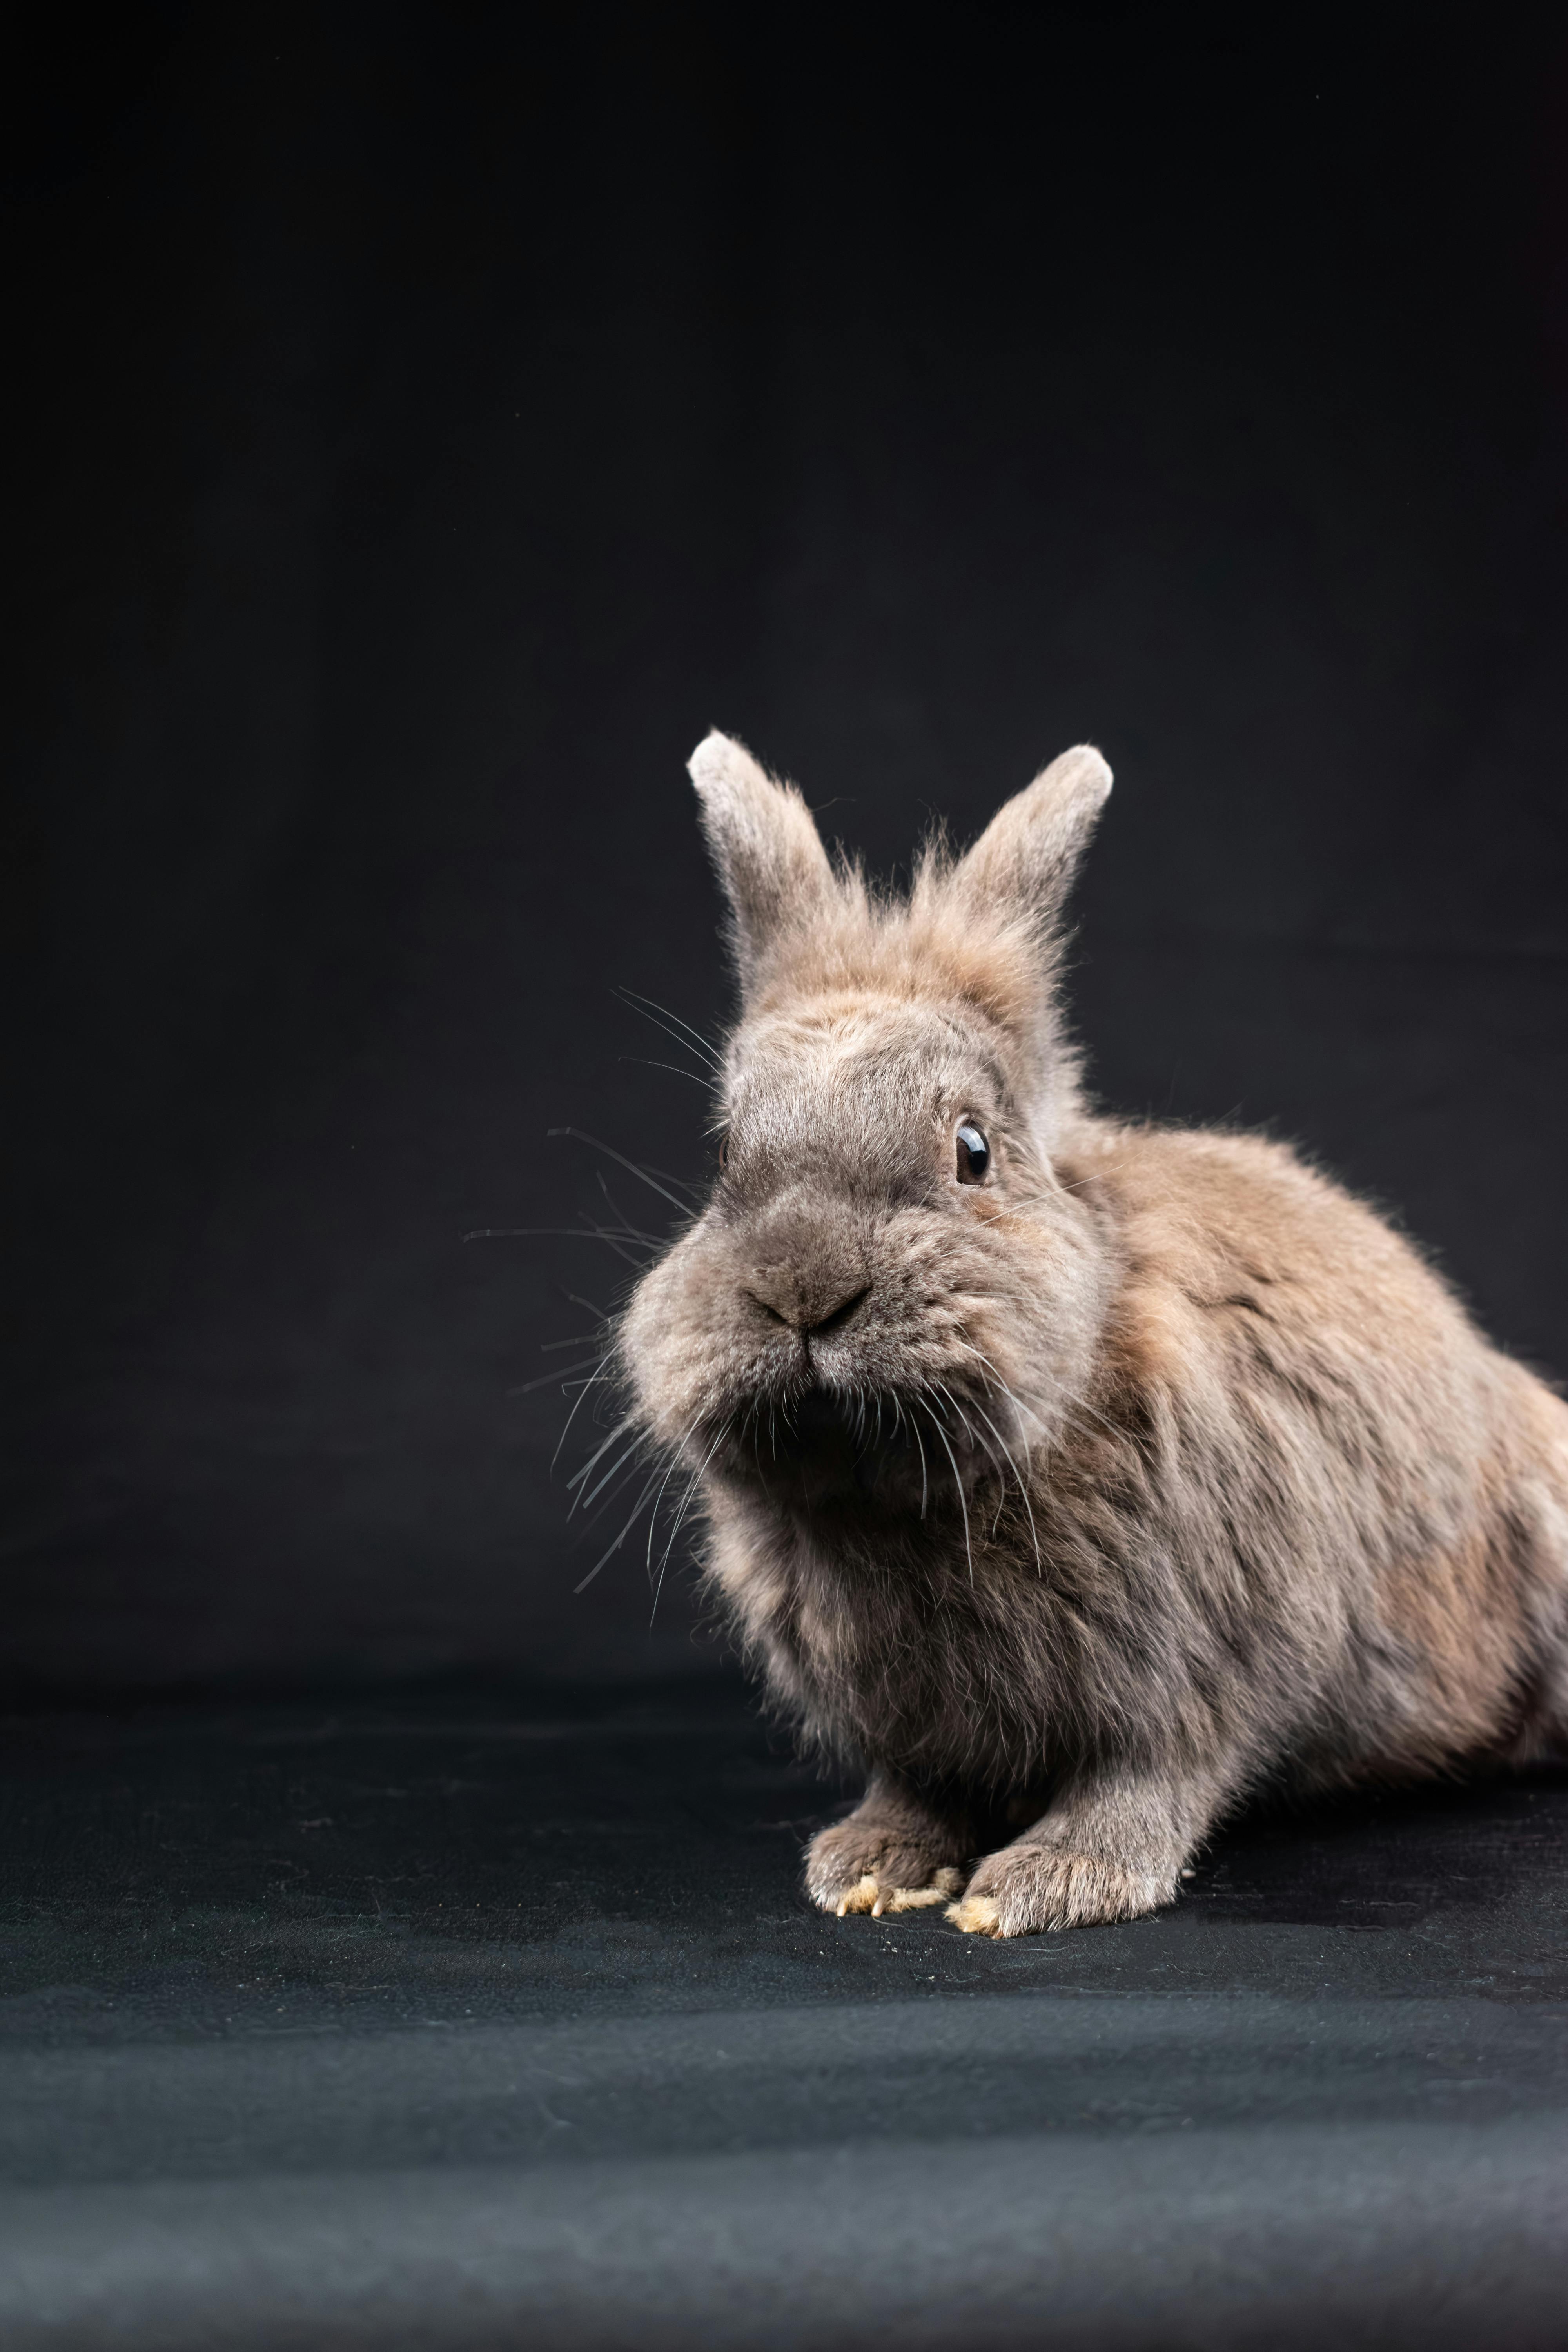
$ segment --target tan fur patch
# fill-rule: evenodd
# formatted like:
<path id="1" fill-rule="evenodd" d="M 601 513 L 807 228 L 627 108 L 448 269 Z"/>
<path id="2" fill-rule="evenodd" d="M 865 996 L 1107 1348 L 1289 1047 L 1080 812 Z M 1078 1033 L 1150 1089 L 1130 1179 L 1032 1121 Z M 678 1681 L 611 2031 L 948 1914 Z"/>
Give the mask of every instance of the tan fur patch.
<path id="1" fill-rule="evenodd" d="M 936 1872 L 930 1885 L 918 1888 L 897 1887 L 879 1898 L 873 1909 L 877 1916 L 886 1912 L 894 1914 L 940 1906 L 949 1902 L 962 1885 L 962 1874 L 954 1868 L 943 1868 Z"/>
<path id="2" fill-rule="evenodd" d="M 977 1933 L 996 1938 L 1001 1933 L 999 1907 L 995 1902 L 985 1896 L 966 1896 L 948 1907 L 945 1916 L 964 1933 Z"/>

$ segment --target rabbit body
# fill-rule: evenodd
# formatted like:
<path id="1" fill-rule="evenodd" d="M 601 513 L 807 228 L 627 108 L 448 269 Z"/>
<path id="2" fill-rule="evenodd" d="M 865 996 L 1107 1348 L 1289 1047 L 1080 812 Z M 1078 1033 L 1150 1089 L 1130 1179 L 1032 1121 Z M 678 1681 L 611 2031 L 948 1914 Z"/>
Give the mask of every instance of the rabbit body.
<path id="1" fill-rule="evenodd" d="M 877 899 L 855 871 L 831 867 L 802 802 L 718 736 L 692 765 L 731 908 L 743 1005 L 724 1064 L 725 1163 L 710 1206 L 638 1286 L 622 1326 L 622 1352 L 642 1419 L 702 1494 L 709 1580 L 779 1704 L 819 1747 L 867 1763 L 866 1800 L 808 1850 L 806 1887 L 825 1908 L 887 1910 L 945 1901 L 959 1927 L 999 1936 L 1137 1916 L 1166 1903 L 1215 1818 L 1265 1781 L 1312 1788 L 1544 1753 L 1568 1731 L 1568 1406 L 1482 1339 L 1446 1285 L 1384 1222 L 1284 1148 L 1246 1135 L 1114 1123 L 1084 1108 L 1055 992 L 1062 899 L 1110 778 L 1096 753 L 1070 752 L 1006 808 L 963 861 L 928 853 L 907 903 Z"/>

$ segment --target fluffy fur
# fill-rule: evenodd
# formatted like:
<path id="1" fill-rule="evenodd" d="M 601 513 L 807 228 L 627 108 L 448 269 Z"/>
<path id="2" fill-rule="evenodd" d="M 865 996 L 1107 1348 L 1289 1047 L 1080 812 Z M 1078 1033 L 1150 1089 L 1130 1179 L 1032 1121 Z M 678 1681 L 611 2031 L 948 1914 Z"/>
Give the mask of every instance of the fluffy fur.
<path id="1" fill-rule="evenodd" d="M 858 871 L 830 863 L 801 797 L 717 735 L 692 760 L 705 827 L 728 898 L 743 1003 L 723 1060 L 724 1163 L 710 1204 L 639 1284 L 620 1331 L 641 1423 L 696 1481 L 707 1516 L 707 1575 L 775 1697 L 820 1747 L 865 1760 L 866 1800 L 809 1847 L 805 1885 L 824 1908 L 890 1910 L 960 1894 L 948 1914 L 963 1928 L 1002 1936 L 1139 1916 L 1173 1899 L 1183 1869 L 1218 1816 L 1265 1780 L 1308 1789 L 1542 1754 L 1568 1730 L 1568 1410 L 1539 1380 L 1488 1346 L 1440 1278 L 1380 1218 L 1279 1145 L 1244 1136 L 1114 1122 L 1086 1108 L 1056 1003 L 1061 906 L 1110 777 L 1094 751 L 1069 751 L 1004 810 L 964 858 L 928 850 L 907 902 L 874 896 Z M 954 1135 L 967 1121 L 991 1147 L 984 1181 L 961 1181 Z"/>

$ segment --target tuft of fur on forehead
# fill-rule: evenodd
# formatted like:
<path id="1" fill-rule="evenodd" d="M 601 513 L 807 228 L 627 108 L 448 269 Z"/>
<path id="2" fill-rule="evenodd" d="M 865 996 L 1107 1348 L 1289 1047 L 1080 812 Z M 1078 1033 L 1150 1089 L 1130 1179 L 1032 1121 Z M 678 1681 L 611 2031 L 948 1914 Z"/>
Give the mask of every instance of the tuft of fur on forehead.
<path id="1" fill-rule="evenodd" d="M 1035 1080 L 1072 1076 L 1062 1065 L 1068 1054 L 1054 988 L 1060 960 L 1060 934 L 1047 932 L 1016 910 L 977 910 L 958 885 L 956 862 L 940 838 L 923 851 L 908 899 L 876 889 L 855 865 L 841 866 L 805 925 L 780 938 L 759 968 L 746 1003 L 747 1016 L 785 1012 L 805 999 L 868 995 L 966 1009 L 994 1031 L 1024 1095 L 1036 1092 Z"/>

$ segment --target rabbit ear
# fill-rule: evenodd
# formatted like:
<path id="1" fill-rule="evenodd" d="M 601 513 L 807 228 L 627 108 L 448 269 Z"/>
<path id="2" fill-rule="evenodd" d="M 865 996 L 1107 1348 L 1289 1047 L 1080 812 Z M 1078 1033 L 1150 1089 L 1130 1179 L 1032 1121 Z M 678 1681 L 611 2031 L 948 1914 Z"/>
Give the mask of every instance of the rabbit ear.
<path id="1" fill-rule="evenodd" d="M 814 820 L 796 787 L 772 780 L 742 744 L 714 730 L 698 747 L 689 763 L 710 852 L 731 906 L 732 943 L 743 986 L 749 983 L 779 933 L 800 927 L 826 900 L 833 889 L 833 872 Z"/>
<path id="2" fill-rule="evenodd" d="M 953 871 L 955 892 L 978 908 L 1005 917 L 1021 917 L 1039 933 L 1048 933 L 1058 916 L 1095 821 L 1111 786 L 1111 771 L 1097 749 L 1083 744 L 1060 754 L 1028 787 L 1006 803 Z"/>

